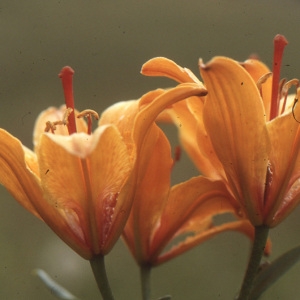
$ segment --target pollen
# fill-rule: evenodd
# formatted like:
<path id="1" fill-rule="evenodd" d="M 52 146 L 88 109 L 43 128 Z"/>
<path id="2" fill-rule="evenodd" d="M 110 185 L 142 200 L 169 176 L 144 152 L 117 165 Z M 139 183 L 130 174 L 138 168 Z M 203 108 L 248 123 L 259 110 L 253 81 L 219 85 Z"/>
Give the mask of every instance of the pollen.
<path id="1" fill-rule="evenodd" d="M 68 119 L 70 114 L 72 113 L 73 109 L 71 108 L 67 108 L 65 112 L 62 120 L 57 121 L 53 122 L 49 121 L 46 122 L 46 126 L 44 130 L 46 132 L 50 132 L 50 131 L 54 134 L 56 129 L 57 129 L 56 125 L 62 125 L 67 126 L 69 122 Z"/>

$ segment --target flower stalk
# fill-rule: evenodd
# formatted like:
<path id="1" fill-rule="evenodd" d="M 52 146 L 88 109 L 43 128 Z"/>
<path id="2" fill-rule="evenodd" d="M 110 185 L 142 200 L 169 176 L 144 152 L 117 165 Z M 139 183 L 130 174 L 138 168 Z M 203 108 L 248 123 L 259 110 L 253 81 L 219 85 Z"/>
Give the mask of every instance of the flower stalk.
<path id="1" fill-rule="evenodd" d="M 265 247 L 268 236 L 269 228 L 266 226 L 256 226 L 255 229 L 255 235 L 252 250 L 247 269 L 241 289 L 240 293 L 237 299 L 238 300 L 245 300 L 249 299 L 249 296 L 253 286 L 254 280 L 257 274 L 261 259 L 264 252 Z"/>
<path id="2" fill-rule="evenodd" d="M 91 267 L 100 292 L 103 298 L 103 300 L 114 300 L 114 299 L 109 283 L 107 276 L 104 259 L 104 255 L 100 255 L 93 257 L 90 261 Z"/>
<path id="3" fill-rule="evenodd" d="M 152 269 L 150 265 L 147 265 L 145 264 L 140 266 L 140 275 L 141 281 L 142 295 L 142 299 L 145 300 L 150 300 L 151 294 L 151 282 L 150 284 L 151 269 Z"/>

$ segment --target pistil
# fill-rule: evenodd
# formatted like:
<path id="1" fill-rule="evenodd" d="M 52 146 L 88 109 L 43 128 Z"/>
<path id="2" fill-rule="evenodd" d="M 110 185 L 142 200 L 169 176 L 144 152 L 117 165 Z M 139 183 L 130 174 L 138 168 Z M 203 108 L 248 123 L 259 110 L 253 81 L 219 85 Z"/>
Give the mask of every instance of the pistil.
<path id="1" fill-rule="evenodd" d="M 67 66 L 66 66 L 60 71 L 59 76 L 62 80 L 62 82 L 67 110 L 70 108 L 72 111 L 68 117 L 68 124 L 67 122 L 68 131 L 70 135 L 77 132 L 74 112 L 75 112 L 74 104 L 73 85 L 73 77 L 74 71 L 71 67 Z"/>
<path id="2" fill-rule="evenodd" d="M 283 35 L 279 34 L 275 36 L 274 41 L 274 50 L 273 65 L 273 69 L 272 90 L 271 103 L 270 116 L 270 120 L 274 119 L 278 114 L 279 110 L 279 99 L 280 101 L 279 89 L 280 73 L 283 55 L 284 49 L 285 47 L 288 43 L 286 39 Z"/>

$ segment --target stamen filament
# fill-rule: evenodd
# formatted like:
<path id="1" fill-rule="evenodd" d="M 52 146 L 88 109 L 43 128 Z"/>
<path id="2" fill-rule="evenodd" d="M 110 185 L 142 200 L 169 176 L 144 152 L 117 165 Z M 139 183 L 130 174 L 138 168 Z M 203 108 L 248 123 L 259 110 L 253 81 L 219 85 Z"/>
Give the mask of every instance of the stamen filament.
<path id="1" fill-rule="evenodd" d="M 68 130 L 70 135 L 77 132 L 74 111 L 75 111 L 74 106 L 73 85 L 73 77 L 74 71 L 71 67 L 67 66 L 63 68 L 59 74 L 59 76 L 62 80 L 63 89 L 64 91 L 65 101 L 67 109 L 71 108 L 73 110 L 72 111 L 68 117 L 68 125 L 67 123 Z"/>
<path id="2" fill-rule="evenodd" d="M 69 119 L 68 119 L 73 110 L 72 108 L 67 108 L 64 114 L 63 120 L 61 120 L 53 122 L 49 121 L 46 122 L 46 126 L 44 130 L 45 132 L 49 132 L 50 131 L 54 134 L 56 129 L 56 125 L 64 125 L 64 126 L 68 125 L 69 121 Z"/>
<path id="3" fill-rule="evenodd" d="M 286 38 L 282 35 L 279 34 L 275 36 L 274 41 L 274 50 L 273 65 L 273 69 L 272 90 L 271 103 L 270 116 L 270 120 L 274 119 L 278 114 L 279 108 L 279 88 L 280 74 L 282 59 L 285 46 L 288 44 Z"/>
<path id="4" fill-rule="evenodd" d="M 300 121 L 296 118 L 295 111 L 296 104 L 298 103 L 298 100 L 300 96 L 300 88 L 297 88 L 296 96 L 294 100 L 294 103 L 292 109 L 293 118 L 299 123 L 300 123 Z"/>
<path id="5" fill-rule="evenodd" d="M 285 111 L 286 103 L 288 95 L 288 93 L 289 89 L 293 86 L 291 85 L 295 85 L 298 90 L 299 84 L 299 80 L 297 79 L 293 79 L 289 81 L 284 84 L 282 88 L 282 94 L 284 98 L 284 100 L 281 111 L 281 114 Z"/>
<path id="6" fill-rule="evenodd" d="M 263 98 L 262 89 L 262 84 L 264 84 L 272 75 L 272 73 L 270 72 L 265 74 L 259 78 L 256 84 L 258 89 L 260 92 L 261 97 Z"/>
<path id="7" fill-rule="evenodd" d="M 88 120 L 88 134 L 91 134 L 92 132 L 92 117 L 94 117 L 94 119 L 99 120 L 99 116 L 98 113 L 93 110 L 89 109 L 87 109 L 81 112 L 77 115 L 77 118 L 86 117 Z"/>

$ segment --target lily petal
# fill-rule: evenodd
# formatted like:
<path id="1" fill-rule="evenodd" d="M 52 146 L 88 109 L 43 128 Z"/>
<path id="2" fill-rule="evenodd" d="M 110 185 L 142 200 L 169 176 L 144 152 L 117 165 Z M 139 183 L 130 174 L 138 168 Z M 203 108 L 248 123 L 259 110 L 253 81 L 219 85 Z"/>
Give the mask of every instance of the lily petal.
<path id="1" fill-rule="evenodd" d="M 230 199 L 231 197 L 222 181 L 214 181 L 204 177 L 200 176 L 191 179 L 183 183 L 173 186 L 164 210 L 161 216 L 161 220 L 157 227 L 151 243 L 152 245 L 150 258 L 154 262 L 169 242 L 175 237 L 177 232 L 182 230 L 190 220 L 197 218 L 203 222 L 203 220 L 208 220 L 219 213 L 230 212 L 234 211 L 239 208 L 233 206 Z"/>
<path id="2" fill-rule="evenodd" d="M 93 152 L 87 158 L 88 165 L 90 169 L 90 173 L 92 198 L 94 208 L 93 212 L 97 221 L 98 231 L 98 235 L 102 236 L 102 244 L 98 245 L 102 248 L 103 254 L 107 254 L 120 236 L 129 215 L 132 204 L 134 187 L 132 172 L 134 165 L 123 139 L 118 129 L 114 125 L 109 125 L 101 132 L 100 127 L 92 134 L 99 137 L 99 141 L 97 146 Z"/>
<path id="3" fill-rule="evenodd" d="M 207 176 L 212 179 L 222 179 L 226 178 L 223 167 L 219 159 L 216 154 L 211 142 L 210 138 L 207 133 L 203 120 L 203 114 L 204 102 L 197 97 L 191 97 L 186 100 L 187 107 L 190 113 L 185 116 L 186 123 L 193 123 L 192 119 L 196 120 L 194 125 L 190 124 L 190 126 L 181 126 L 180 130 L 184 140 L 188 138 L 183 136 L 190 136 L 190 139 L 196 140 L 196 146 L 192 145 L 193 147 L 197 147 L 198 151 L 198 159 L 196 155 L 191 156 L 193 160 L 198 167 L 202 174 Z M 185 133 L 186 127 L 190 130 Z M 193 132 L 195 136 L 192 138 Z M 177 105 L 181 103 L 175 104 Z"/>
<path id="4" fill-rule="evenodd" d="M 114 124 L 118 129 L 123 138 L 124 141 L 127 146 L 129 154 L 131 152 L 131 159 L 135 161 L 135 155 L 136 155 L 134 143 L 132 139 L 132 134 L 134 123 L 134 119 L 139 110 L 139 104 L 137 100 L 130 100 L 128 101 L 124 101 L 116 103 L 105 110 L 102 114 L 98 124 L 100 126 L 108 124 Z"/>
<path id="5" fill-rule="evenodd" d="M 139 100 L 135 101 L 121 102 L 114 105 L 107 109 L 102 115 L 99 124 L 103 124 L 112 123 L 116 125 L 121 132 L 129 151 L 133 153 L 132 158 L 137 160 L 137 165 L 135 166 L 138 170 L 142 170 L 142 166 L 141 162 L 144 160 L 139 155 L 145 151 L 142 147 L 149 147 L 145 141 L 145 136 L 151 132 L 151 127 L 155 126 L 155 121 L 161 111 L 173 104 L 188 97 L 196 95 L 205 95 L 207 92 L 202 84 L 190 83 L 181 84 L 174 88 L 163 92 L 160 90 L 150 92 L 146 94 Z M 134 156 L 136 153 L 137 157 Z"/>
<path id="6" fill-rule="evenodd" d="M 75 237 L 64 220 L 64 219 L 58 217 L 56 209 L 52 206 L 44 199 L 39 180 L 34 173 L 27 166 L 24 149 L 19 141 L 4 130 L 0 129 L 0 138 L 2 142 L 0 144 L 1 149 L 0 150 L 0 181 L 20 204 L 32 213 L 39 218 L 44 220 L 48 225 L 52 224 L 51 228 L 72 248 L 82 256 L 86 258 L 91 258 L 91 253 L 83 243 Z"/>
<path id="7" fill-rule="evenodd" d="M 251 76 L 253 79 L 255 83 L 257 83 L 261 77 L 271 72 L 269 68 L 263 63 L 260 61 L 256 59 L 249 59 L 247 60 L 241 64 L 247 71 Z M 261 89 L 262 97 L 265 110 L 265 112 L 267 120 L 269 120 L 270 114 L 271 99 L 272 83 L 272 75 L 266 82 L 262 84 Z"/>
<path id="8" fill-rule="evenodd" d="M 270 186 L 267 186 L 265 213 L 268 217 L 266 223 L 270 226 L 275 226 L 284 218 L 296 207 L 300 200 L 299 193 L 300 193 L 300 189 L 298 181 L 300 176 L 300 124 L 296 122 L 291 112 L 288 114 L 279 116 L 267 124 L 268 131 L 271 141 L 272 149 L 270 155 L 270 161 L 271 179 Z M 300 108 L 296 106 L 294 113 L 300 116 Z"/>
<path id="9" fill-rule="evenodd" d="M 0 183 L 5 186 L 10 193 L 22 206 L 39 218 L 41 218 L 38 212 L 33 204 L 31 200 L 34 196 L 39 202 L 42 198 L 42 191 L 39 186 L 38 181 L 34 173 L 31 169 L 36 169 L 34 161 L 34 153 L 28 149 L 23 147 L 19 140 L 15 138 L 6 131 L 0 128 Z M 26 160 L 26 156 L 29 162 L 29 168 L 26 161 Z"/>
<path id="10" fill-rule="evenodd" d="M 66 110 L 66 106 L 62 105 L 59 109 L 55 107 L 50 107 L 40 113 L 35 123 L 33 135 L 33 143 L 35 147 L 38 145 L 40 137 L 45 131 L 46 122 L 51 121 L 49 122 L 61 121 L 63 120 Z M 78 132 L 82 132 L 86 133 L 87 131 L 87 126 L 85 121 L 81 118 L 80 119 L 76 118 L 77 133 Z M 68 130 L 66 126 L 60 125 L 61 126 L 57 126 L 55 133 L 57 135 L 62 135 L 67 136 L 69 135 Z M 75 110 L 75 114 L 77 115 L 79 111 Z"/>
<path id="11" fill-rule="evenodd" d="M 154 265 L 158 265 L 163 263 L 181 254 L 202 243 L 210 239 L 223 232 L 232 231 L 237 231 L 242 233 L 248 236 L 253 240 L 254 236 L 254 229 L 250 222 L 246 220 L 236 221 L 227 223 L 217 226 L 213 226 L 201 232 L 196 232 L 193 236 L 189 236 L 182 242 L 178 244 L 173 247 L 168 251 L 164 253 L 160 256 L 157 259 L 154 263 Z M 266 256 L 270 253 L 270 249 L 271 245 L 269 240 L 265 249 Z"/>
<path id="12" fill-rule="evenodd" d="M 162 57 L 157 57 L 152 59 L 151 59 L 145 63 L 142 67 L 141 72 L 143 75 L 150 76 L 164 76 L 174 80 L 180 83 L 189 82 L 191 82 L 200 83 L 199 79 L 188 69 L 187 68 L 183 68 L 178 65 L 173 61 L 169 59 Z"/>
<path id="13" fill-rule="evenodd" d="M 161 111 L 173 104 L 179 101 L 195 95 L 202 96 L 206 95 L 207 91 L 202 84 L 190 83 L 183 83 L 174 88 L 168 90 L 164 93 L 157 97 L 148 105 L 144 106 L 140 111 L 135 120 L 134 128 L 139 129 L 134 131 L 133 137 L 136 142 L 138 150 L 140 148 L 144 137 L 151 123 L 154 123 Z M 143 101 L 143 98 L 140 100 Z"/>
<path id="14" fill-rule="evenodd" d="M 205 127 L 211 139 L 214 148 L 218 157 L 223 165 L 228 181 L 233 192 L 247 213 L 253 225 L 258 225 L 262 224 L 262 215 L 266 174 L 267 167 L 270 148 L 270 144 L 266 127 L 265 114 L 264 109 L 256 84 L 246 71 L 236 62 L 228 58 L 222 57 L 216 57 L 206 65 L 201 65 L 201 75 L 205 82 L 209 93 L 207 96 L 203 114 Z"/>
<path id="15" fill-rule="evenodd" d="M 153 233 L 160 218 L 169 194 L 170 186 L 170 177 L 173 161 L 170 154 L 170 146 L 166 137 L 160 129 L 156 127 L 155 133 L 153 129 L 151 136 L 147 137 L 155 140 L 155 143 L 149 142 L 154 146 L 148 149 L 147 154 L 144 151 L 141 156 L 146 158 L 147 164 L 144 162 L 143 174 L 144 174 L 143 178 L 139 178 L 138 188 L 135 195 L 131 213 L 126 225 L 123 235 L 126 241 L 130 246 L 131 251 L 136 259 L 141 262 L 149 256 L 149 249 L 151 242 Z"/>
<path id="16" fill-rule="evenodd" d="M 120 211 L 117 207 L 125 209 L 125 213 L 129 213 L 128 205 L 118 203 L 118 195 L 124 184 L 124 180 L 128 178 L 131 166 L 128 160 L 127 149 L 117 129 L 112 126 L 102 126 L 97 129 L 93 135 L 79 134 L 68 136 L 62 136 L 50 134 L 42 134 L 38 153 L 40 168 L 41 182 L 47 201 L 61 214 L 55 218 L 65 218 L 70 230 L 83 242 L 93 249 L 92 253 L 100 253 L 104 254 L 111 244 L 107 244 L 107 234 L 111 231 L 112 221 Z M 52 220 L 48 225 L 53 226 L 56 220 Z"/>

